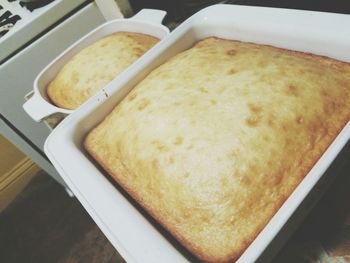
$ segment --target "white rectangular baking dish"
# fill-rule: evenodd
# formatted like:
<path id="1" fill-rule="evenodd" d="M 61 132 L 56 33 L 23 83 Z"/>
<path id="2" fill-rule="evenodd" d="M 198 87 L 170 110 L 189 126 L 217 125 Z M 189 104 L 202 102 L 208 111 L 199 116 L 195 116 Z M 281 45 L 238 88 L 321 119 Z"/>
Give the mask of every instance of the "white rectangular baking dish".
<path id="1" fill-rule="evenodd" d="M 45 152 L 73 192 L 121 255 L 129 262 L 179 262 L 190 260 L 181 248 L 176 250 L 176 244 L 164 236 L 157 226 L 140 212 L 115 184 L 109 181 L 105 175 L 88 157 L 82 147 L 82 141 L 87 132 L 101 121 L 128 92 L 153 69 L 175 54 L 190 47 L 198 40 L 210 36 L 247 41 L 323 55 L 350 62 L 350 34 L 346 34 L 350 20 L 350 16 L 338 14 L 270 8 L 224 5 L 215 5 L 202 10 L 187 20 L 175 30 L 155 48 L 150 51 L 86 103 L 62 122 L 48 138 L 45 144 Z M 344 128 L 320 159 L 259 235 L 240 258 L 237 262 L 255 262 L 316 184 L 350 138 L 350 121 Z"/>
<path id="2" fill-rule="evenodd" d="M 77 41 L 65 50 L 39 73 L 34 82 L 34 95 L 27 101 L 23 104 L 23 108 L 32 119 L 37 122 L 50 115 L 56 113 L 71 114 L 74 110 L 67 109 L 58 107 L 51 103 L 47 95 L 46 90 L 47 86 L 57 74 L 62 67 L 76 54 L 81 50 L 91 44 L 104 37 L 113 33 L 122 31 L 142 33 L 162 39 L 169 33 L 169 29 L 161 24 L 166 14 L 165 11 L 153 9 L 143 9 L 131 18 L 125 19 L 116 19 L 105 23 L 93 30 Z"/>

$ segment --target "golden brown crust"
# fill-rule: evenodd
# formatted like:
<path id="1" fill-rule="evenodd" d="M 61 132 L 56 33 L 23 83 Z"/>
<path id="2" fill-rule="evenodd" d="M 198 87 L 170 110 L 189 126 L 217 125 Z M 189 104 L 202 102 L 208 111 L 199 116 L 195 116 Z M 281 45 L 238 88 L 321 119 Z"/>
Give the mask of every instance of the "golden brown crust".
<path id="1" fill-rule="evenodd" d="M 152 72 L 132 90 L 128 96 L 95 128 L 85 138 L 84 147 L 123 188 L 190 251 L 201 260 L 211 262 L 224 262 L 236 260 L 256 237 L 324 152 L 350 118 L 350 64 L 323 57 L 273 47 L 214 38 L 209 38 L 197 43 L 194 47 L 175 56 Z"/>
<path id="2" fill-rule="evenodd" d="M 160 40 L 151 36 L 138 33 L 126 32 L 118 32 L 103 38 L 85 48 L 75 55 L 60 71 L 52 82 L 48 85 L 47 92 L 49 99 L 57 106 L 69 109 L 75 109 L 112 80 Z"/>

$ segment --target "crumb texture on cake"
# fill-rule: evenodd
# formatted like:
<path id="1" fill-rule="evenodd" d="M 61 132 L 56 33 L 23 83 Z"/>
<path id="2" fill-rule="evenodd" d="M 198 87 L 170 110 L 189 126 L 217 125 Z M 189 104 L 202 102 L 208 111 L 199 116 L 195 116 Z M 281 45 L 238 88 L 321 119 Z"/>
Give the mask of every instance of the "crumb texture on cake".
<path id="1" fill-rule="evenodd" d="M 49 84 L 47 90 L 48 98 L 57 106 L 68 109 L 76 109 L 88 99 L 112 80 L 159 41 L 157 38 L 144 34 L 129 32 L 117 32 L 101 39 L 85 48 L 79 52 L 66 64 L 62 68 L 54 79 Z"/>
<path id="2" fill-rule="evenodd" d="M 349 64 L 324 57 L 267 46 L 215 38 L 207 38 L 173 57 L 154 70 L 131 91 L 98 126 L 89 133 L 84 142 L 86 149 L 131 196 L 137 201 L 190 251 L 201 260 L 212 262 L 224 262 L 236 260 L 256 237 L 350 119 L 350 68 Z"/>

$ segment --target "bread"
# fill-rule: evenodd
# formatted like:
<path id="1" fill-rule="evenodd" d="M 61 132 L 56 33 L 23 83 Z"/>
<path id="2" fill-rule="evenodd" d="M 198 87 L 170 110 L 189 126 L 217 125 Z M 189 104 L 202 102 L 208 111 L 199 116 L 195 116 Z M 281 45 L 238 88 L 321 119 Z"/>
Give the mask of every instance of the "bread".
<path id="1" fill-rule="evenodd" d="M 159 222 L 190 251 L 201 260 L 211 262 L 224 262 L 237 260 L 281 206 L 350 119 L 350 65 L 329 58 L 262 45 L 215 38 L 208 38 L 199 42 L 193 47 L 175 56 L 154 70 L 129 93 L 98 126 L 88 133 L 84 143 L 86 149 L 119 184 Z"/>
<path id="2" fill-rule="evenodd" d="M 157 38 L 144 34 L 128 32 L 118 32 L 101 39 L 85 48 L 75 55 L 59 72 L 52 82 L 48 85 L 47 94 L 51 101 L 57 106 L 68 109 L 76 109 L 88 99 L 112 80 L 159 41 Z"/>

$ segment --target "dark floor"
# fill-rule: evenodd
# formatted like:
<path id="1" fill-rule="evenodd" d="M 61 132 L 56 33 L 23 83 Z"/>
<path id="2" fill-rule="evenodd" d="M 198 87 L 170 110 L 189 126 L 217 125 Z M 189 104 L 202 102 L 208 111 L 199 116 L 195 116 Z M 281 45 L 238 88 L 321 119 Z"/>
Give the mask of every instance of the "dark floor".
<path id="1" fill-rule="evenodd" d="M 0 216 L 0 262 L 13 263 L 53 263 L 57 262 L 62 263 L 101 263 L 124 262 L 77 200 L 69 197 L 61 186 L 59 185 L 45 173 L 41 172 L 35 178 L 7 209 Z"/>
<path id="2" fill-rule="evenodd" d="M 101 263 L 124 262 L 76 199 L 68 197 L 64 189 L 46 174 L 41 171 L 35 178 L 7 209 L 0 214 L 0 262 L 13 263 L 94 263 Z M 272 263 L 288 262 L 323 263 L 331 262 L 336 263 L 350 262 L 350 162 L 342 170 L 335 181 L 321 200 L 287 244 L 275 258 Z"/>

